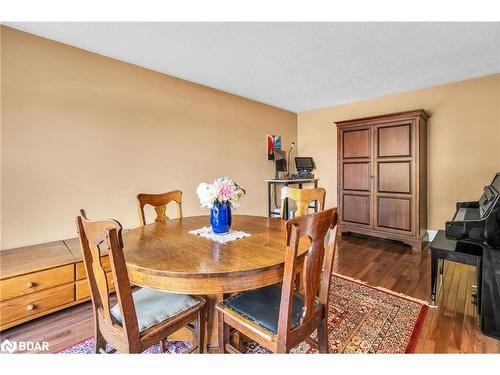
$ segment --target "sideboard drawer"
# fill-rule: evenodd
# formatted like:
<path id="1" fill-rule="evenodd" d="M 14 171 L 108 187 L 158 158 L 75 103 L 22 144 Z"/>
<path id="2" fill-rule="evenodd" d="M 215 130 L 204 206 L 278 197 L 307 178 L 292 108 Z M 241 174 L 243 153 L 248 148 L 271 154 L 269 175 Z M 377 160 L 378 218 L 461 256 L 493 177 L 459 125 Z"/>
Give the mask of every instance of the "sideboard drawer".
<path id="1" fill-rule="evenodd" d="M 76 264 L 76 278 L 74 279 L 78 280 L 85 279 L 86 277 L 85 267 L 83 262 L 79 262 L 77 263 Z M 109 256 L 101 256 L 101 260 L 104 270 L 107 272 L 111 270 L 111 268 Z"/>
<path id="2" fill-rule="evenodd" d="M 73 264 L 59 267 L 51 269 L 14 277 L 0 281 L 0 301 L 2 301 L 36 292 L 74 281 L 74 273 Z"/>
<path id="3" fill-rule="evenodd" d="M 2 325 L 7 323 L 25 318 L 34 315 L 36 315 L 74 301 L 74 284 L 72 283 L 66 285 L 60 286 L 23 296 L 11 299 L 0 303 L 0 313 Z"/>
<path id="4" fill-rule="evenodd" d="M 83 279 L 76 282 L 76 300 L 78 300 L 90 297 L 90 285 L 87 279 Z M 108 282 L 108 286 L 110 289 L 110 291 L 114 289 L 114 282 L 112 272 L 107 272 L 106 274 L 106 278 Z"/>

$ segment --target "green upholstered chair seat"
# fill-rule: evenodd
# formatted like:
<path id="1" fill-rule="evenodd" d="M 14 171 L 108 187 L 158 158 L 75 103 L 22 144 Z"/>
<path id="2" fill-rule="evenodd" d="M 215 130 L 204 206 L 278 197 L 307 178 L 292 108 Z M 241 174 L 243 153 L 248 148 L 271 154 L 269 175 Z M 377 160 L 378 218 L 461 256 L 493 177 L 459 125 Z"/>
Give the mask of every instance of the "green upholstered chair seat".
<path id="1" fill-rule="evenodd" d="M 242 293 L 228 298 L 223 301 L 223 304 L 230 309 L 245 317 L 256 324 L 277 335 L 282 284 L 276 284 Z M 304 304 L 304 296 L 294 291 L 293 298 L 293 302 L 291 316 L 291 322 L 292 328 L 296 328 L 300 323 L 302 317 Z"/>
<path id="2" fill-rule="evenodd" d="M 158 291 L 146 288 L 141 288 L 132 294 L 138 321 L 139 331 L 143 331 L 152 326 L 178 314 L 198 304 L 198 300 L 188 295 L 177 294 Z M 122 320 L 120 309 L 118 303 L 112 307 L 111 312 L 112 316 L 121 324 Z"/>

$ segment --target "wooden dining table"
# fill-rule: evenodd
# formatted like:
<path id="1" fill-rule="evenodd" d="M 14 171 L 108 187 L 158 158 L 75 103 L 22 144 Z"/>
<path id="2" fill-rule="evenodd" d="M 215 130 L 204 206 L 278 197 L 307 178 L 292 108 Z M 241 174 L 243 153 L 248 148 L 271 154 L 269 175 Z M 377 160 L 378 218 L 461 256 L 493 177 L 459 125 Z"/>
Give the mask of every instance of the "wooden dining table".
<path id="1" fill-rule="evenodd" d="M 130 280 L 134 285 L 168 292 L 206 296 L 207 302 L 207 347 L 209 352 L 221 352 L 218 339 L 219 331 L 217 315 L 215 305 L 226 297 L 232 294 L 273 284 L 281 281 L 283 277 L 286 242 L 286 231 L 285 222 L 278 218 L 242 215 L 235 215 L 233 219 L 232 229 L 247 232 L 250 236 L 222 244 L 212 240 L 188 232 L 209 225 L 209 216 L 186 217 L 179 219 L 169 220 L 165 223 L 153 223 L 128 231 L 124 233 L 124 253 Z M 302 267 L 308 243 L 302 240 L 299 245 L 298 270 Z"/>

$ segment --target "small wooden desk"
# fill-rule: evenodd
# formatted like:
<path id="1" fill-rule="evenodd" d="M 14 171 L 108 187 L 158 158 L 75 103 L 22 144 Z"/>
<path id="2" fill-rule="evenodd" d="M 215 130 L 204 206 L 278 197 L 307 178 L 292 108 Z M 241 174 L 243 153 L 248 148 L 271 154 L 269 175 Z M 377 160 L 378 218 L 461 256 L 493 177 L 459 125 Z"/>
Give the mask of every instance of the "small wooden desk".
<path id="1" fill-rule="evenodd" d="M 285 222 L 277 218 L 237 215 L 233 217 L 232 229 L 246 231 L 252 236 L 223 244 L 189 233 L 190 230 L 209 225 L 209 215 L 170 220 L 164 223 L 151 224 L 128 231 L 124 233 L 124 253 L 130 280 L 133 284 L 167 292 L 200 295 L 206 296 L 208 305 L 207 332 L 208 352 L 220 352 L 218 345 L 219 329 L 215 305 L 229 294 L 257 288 L 280 282 L 283 278 L 286 243 L 286 231 Z M 298 271 L 302 268 L 305 254 L 309 246 L 308 241 L 300 241 L 299 246 Z"/>
<path id="2" fill-rule="evenodd" d="M 268 217 L 279 216 L 279 213 L 274 212 L 271 208 L 272 202 L 271 203 L 272 197 L 271 199 L 272 193 L 272 186 L 276 184 L 282 184 L 285 186 L 294 185 L 298 185 L 299 188 L 303 188 L 303 184 L 313 184 L 314 188 L 317 188 L 319 179 L 317 177 L 312 179 L 270 179 L 266 180 L 268 187 Z M 285 199 L 285 207 L 284 211 L 286 216 L 285 219 L 288 219 L 288 199 Z M 316 200 L 313 207 L 316 213 L 318 211 L 318 206 Z"/>

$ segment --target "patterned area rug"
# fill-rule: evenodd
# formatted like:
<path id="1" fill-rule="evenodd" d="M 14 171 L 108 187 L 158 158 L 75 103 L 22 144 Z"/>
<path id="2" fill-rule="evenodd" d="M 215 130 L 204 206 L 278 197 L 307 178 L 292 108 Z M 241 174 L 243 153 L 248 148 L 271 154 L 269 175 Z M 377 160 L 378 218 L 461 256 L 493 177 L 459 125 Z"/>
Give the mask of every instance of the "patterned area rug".
<path id="1" fill-rule="evenodd" d="M 361 282 L 339 275 L 333 275 L 332 282 L 332 287 L 329 310 L 329 341 L 331 353 L 413 353 L 428 307 L 426 303 L 385 289 L 369 286 Z M 94 339 L 89 338 L 62 351 L 59 353 L 93 353 Z M 179 342 L 166 342 L 166 353 L 182 353 L 189 347 L 189 343 Z M 245 353 L 267 353 L 266 349 L 253 342 L 244 341 L 243 345 Z M 292 353 L 317 353 L 316 349 L 304 342 L 293 349 Z M 160 353 L 159 344 L 145 351 L 147 353 Z"/>

